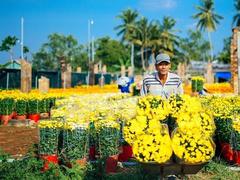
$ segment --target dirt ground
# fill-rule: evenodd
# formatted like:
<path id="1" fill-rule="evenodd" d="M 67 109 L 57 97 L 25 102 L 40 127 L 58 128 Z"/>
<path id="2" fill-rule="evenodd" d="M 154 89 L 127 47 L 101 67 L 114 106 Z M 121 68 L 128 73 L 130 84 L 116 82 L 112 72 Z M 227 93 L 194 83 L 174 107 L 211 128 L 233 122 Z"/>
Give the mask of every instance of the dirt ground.
<path id="1" fill-rule="evenodd" d="M 13 157 L 20 157 L 25 155 L 33 145 L 34 144 L 38 143 L 39 138 L 38 135 L 38 128 L 35 126 L 23 126 L 19 127 L 13 126 L 6 126 L 0 125 L 0 149 L 9 154 L 13 155 Z"/>

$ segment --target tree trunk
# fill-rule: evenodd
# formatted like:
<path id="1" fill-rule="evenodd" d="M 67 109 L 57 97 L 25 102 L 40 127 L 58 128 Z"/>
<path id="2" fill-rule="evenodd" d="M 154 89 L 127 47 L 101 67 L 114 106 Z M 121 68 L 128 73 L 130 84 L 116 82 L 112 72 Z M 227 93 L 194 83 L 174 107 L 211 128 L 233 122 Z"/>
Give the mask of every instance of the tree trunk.
<path id="1" fill-rule="evenodd" d="M 211 38 L 210 31 L 208 31 L 208 36 L 210 45 L 211 57 L 210 62 L 208 59 L 208 63 L 213 61 L 213 49 L 212 42 Z"/>
<path id="2" fill-rule="evenodd" d="M 134 75 L 134 45 L 135 44 L 131 43 L 131 65 L 133 73 Z"/>
<path id="3" fill-rule="evenodd" d="M 10 56 L 10 60 L 12 64 L 13 62 L 13 52 L 12 47 L 9 52 Z"/>
<path id="4" fill-rule="evenodd" d="M 141 57 L 142 67 L 145 72 L 146 67 L 145 69 L 145 66 L 144 53 L 144 47 L 142 45 L 141 50 Z"/>

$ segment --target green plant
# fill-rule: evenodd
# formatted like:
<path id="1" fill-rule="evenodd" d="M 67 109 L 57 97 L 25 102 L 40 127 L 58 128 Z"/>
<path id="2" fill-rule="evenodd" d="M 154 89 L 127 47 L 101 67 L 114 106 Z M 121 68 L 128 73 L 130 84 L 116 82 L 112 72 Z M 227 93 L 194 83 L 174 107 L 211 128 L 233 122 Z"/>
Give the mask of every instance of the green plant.
<path id="1" fill-rule="evenodd" d="M 230 119 L 223 119 L 218 117 L 214 119 L 216 127 L 216 134 L 219 140 L 219 141 L 223 142 L 230 143 L 231 138 L 233 130 L 232 127 L 232 119 L 228 118 Z"/>
<path id="2" fill-rule="evenodd" d="M 5 153 L 0 147 L 0 163 L 6 161 L 9 156 L 9 154 Z"/>
<path id="3" fill-rule="evenodd" d="M 118 154 L 119 153 L 119 149 L 120 135 L 120 130 L 116 128 L 110 127 L 106 127 L 102 126 L 104 127 L 100 127 L 97 132 L 98 142 L 98 149 L 101 158 L 105 158 L 109 156 Z"/>
<path id="4" fill-rule="evenodd" d="M 15 110 L 16 110 L 17 115 L 25 115 L 27 110 L 27 104 L 26 100 L 22 99 L 18 99 L 16 102 Z"/>
<path id="5" fill-rule="evenodd" d="M 55 154 L 57 153 L 58 145 L 58 140 L 59 130 L 55 128 L 40 128 L 40 136 L 39 149 L 39 153 L 42 154 L 49 154 L 47 155 Z"/>
<path id="6" fill-rule="evenodd" d="M 48 97 L 46 98 L 45 98 L 40 101 L 39 102 L 39 112 L 42 113 L 50 112 L 52 106 L 53 107 L 55 103 L 55 98 Z"/>
<path id="7" fill-rule="evenodd" d="M 73 130 L 64 130 L 63 133 L 63 152 L 67 157 L 70 160 L 76 160 L 80 159 L 85 158 L 88 152 L 88 148 L 89 144 L 88 137 L 89 136 L 88 129 L 84 128 L 77 128 Z"/>
<path id="8" fill-rule="evenodd" d="M 7 97 L 5 97 L 1 99 L 0 102 L 0 114 L 5 115 L 10 115 L 13 111 L 15 104 L 15 102 L 13 98 Z"/>
<path id="9" fill-rule="evenodd" d="M 199 92 L 203 90 L 204 79 L 201 77 L 195 76 L 197 77 L 192 77 L 192 85 L 191 83 L 192 88 L 192 92 Z"/>
<path id="10" fill-rule="evenodd" d="M 28 114 L 33 114 L 40 113 L 40 103 L 41 105 L 40 100 L 36 99 L 29 99 L 28 102 L 27 106 Z"/>

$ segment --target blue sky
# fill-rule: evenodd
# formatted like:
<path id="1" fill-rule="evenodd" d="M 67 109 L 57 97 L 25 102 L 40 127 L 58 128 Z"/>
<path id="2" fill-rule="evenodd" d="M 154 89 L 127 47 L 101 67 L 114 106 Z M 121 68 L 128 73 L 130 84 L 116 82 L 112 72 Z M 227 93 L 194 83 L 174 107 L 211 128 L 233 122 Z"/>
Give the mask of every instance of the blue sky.
<path id="1" fill-rule="evenodd" d="M 107 35 L 115 39 L 119 39 L 116 34 L 114 27 L 120 24 L 120 20 L 115 17 L 120 14 L 122 10 L 129 8 L 137 10 L 139 14 L 146 17 L 150 20 L 157 20 L 161 21 L 163 16 L 171 16 L 177 21 L 176 28 L 180 31 L 179 35 L 183 37 L 185 36 L 188 29 L 195 28 L 196 21 L 190 17 L 198 11 L 194 7 L 199 4 L 199 0 L 0 0 L 0 42 L 8 35 L 14 35 L 20 38 L 20 21 L 21 17 L 24 17 L 24 44 L 28 46 L 33 53 L 37 51 L 43 43 L 47 42 L 47 36 L 52 33 L 58 33 L 66 35 L 72 35 L 77 39 L 79 43 L 83 44 L 87 43 L 88 31 L 88 20 L 93 18 L 94 22 L 91 29 L 91 33 L 95 39 Z M 232 29 L 231 25 L 233 15 L 235 14 L 234 5 L 234 0 L 215 0 L 215 11 L 224 17 L 218 26 L 216 32 L 212 33 L 215 54 L 216 53 L 222 50 L 223 44 L 223 39 L 231 35 Z M 0 63 L 5 63 L 9 57 L 7 53 L 0 52 Z M 16 58 L 20 56 L 20 45 L 18 44 L 14 50 Z"/>

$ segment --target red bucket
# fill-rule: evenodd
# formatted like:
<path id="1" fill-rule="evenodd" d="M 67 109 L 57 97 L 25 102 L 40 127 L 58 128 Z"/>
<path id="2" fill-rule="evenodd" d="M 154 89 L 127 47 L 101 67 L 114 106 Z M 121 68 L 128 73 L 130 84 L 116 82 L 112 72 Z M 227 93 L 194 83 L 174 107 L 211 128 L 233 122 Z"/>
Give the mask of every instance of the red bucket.
<path id="1" fill-rule="evenodd" d="M 222 156 L 223 156 L 225 160 L 229 161 L 233 161 L 234 154 L 232 149 L 229 143 L 221 143 L 220 146 L 221 146 L 221 150 Z"/>
<path id="2" fill-rule="evenodd" d="M 240 165 L 240 151 L 235 150 L 233 151 L 234 155 L 233 161 L 236 165 Z"/>
<path id="3" fill-rule="evenodd" d="M 29 114 L 28 117 L 30 119 L 37 123 L 38 122 L 40 118 L 40 114 L 38 113 L 36 114 Z"/>
<path id="4" fill-rule="evenodd" d="M 118 160 L 118 155 L 112 155 L 114 156 L 109 156 L 106 160 L 106 165 L 105 169 L 106 173 L 112 173 L 116 172 L 117 168 Z"/>
<path id="5" fill-rule="evenodd" d="M 119 154 L 118 159 L 119 161 L 124 162 L 129 160 L 129 157 L 130 159 L 133 155 L 132 147 L 129 145 L 125 145 L 123 146 L 122 147 L 122 153 Z"/>

